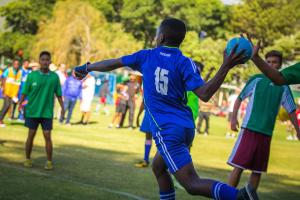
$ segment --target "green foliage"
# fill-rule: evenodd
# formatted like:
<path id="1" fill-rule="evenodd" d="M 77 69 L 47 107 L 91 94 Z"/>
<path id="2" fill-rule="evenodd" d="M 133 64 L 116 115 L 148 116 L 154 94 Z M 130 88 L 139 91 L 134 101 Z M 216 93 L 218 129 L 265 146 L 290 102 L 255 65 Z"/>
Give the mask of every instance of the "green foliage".
<path id="1" fill-rule="evenodd" d="M 151 47 L 155 34 L 156 28 L 163 19 L 167 17 L 176 17 L 185 21 L 189 29 L 197 32 L 204 31 L 211 37 L 215 38 L 220 37 L 224 37 L 226 30 L 225 25 L 228 20 L 228 10 L 220 0 L 199 0 L 195 1 L 183 0 L 147 0 L 143 1 L 135 0 L 117 0 L 109 1 L 105 0 L 103 1 L 97 0 L 95 1 L 91 1 L 93 6 L 102 11 L 108 20 L 109 21 L 114 21 L 121 22 L 125 28 L 126 31 L 134 35 L 136 39 L 144 41 L 144 47 Z"/>
<path id="2" fill-rule="evenodd" d="M 6 32 L 0 34 L 0 41 L 1 45 L 0 50 L 0 54 L 5 55 L 12 58 L 18 49 L 23 49 L 26 58 L 29 56 L 34 36 L 38 30 L 38 24 L 43 22 L 51 16 L 52 10 L 55 0 L 19 0 L 17 1 L 13 1 L 0 8 L 0 15 L 5 17 L 5 24 Z"/>
<path id="3" fill-rule="evenodd" d="M 56 0 L 28 0 L 22 1 L 13 1 L 4 6 L 0 10 L 0 15 L 6 18 L 6 28 L 12 29 L 12 32 L 16 32 L 34 34 L 38 31 L 38 24 L 41 20 L 45 19 L 50 16 L 51 16 L 52 8 Z"/>
<path id="4" fill-rule="evenodd" d="M 14 57 L 14 53 L 18 51 L 19 49 L 23 49 L 24 53 L 24 58 L 29 58 L 29 53 L 31 49 L 32 43 L 34 36 L 30 34 L 24 34 L 17 32 L 12 33 L 10 32 L 3 32 L 5 33 L 0 33 L 0 42 L 1 40 L 0 50 L 1 54 L 2 54 L 8 57 L 12 58 Z"/>
<path id="5" fill-rule="evenodd" d="M 207 38 L 203 40 L 200 40 L 196 32 L 188 32 L 184 41 L 181 47 L 182 50 L 185 55 L 193 59 L 201 62 L 205 65 L 203 73 L 205 75 L 212 67 L 219 68 L 223 61 L 223 52 L 226 46 L 226 40 L 222 39 Z M 247 64 L 238 66 L 231 70 L 225 81 L 230 82 L 235 81 L 236 84 L 238 84 L 242 81 L 248 81 L 249 77 L 259 72 L 255 66 L 249 62 Z"/>
<path id="6" fill-rule="evenodd" d="M 300 58 L 300 32 L 297 32 L 296 34 L 288 36 L 284 36 L 279 39 L 275 41 L 273 45 L 266 48 L 265 51 L 266 52 L 272 50 L 278 50 L 282 52 L 283 54 L 284 61 L 290 61 L 299 60 Z"/>
<path id="7" fill-rule="evenodd" d="M 69 1 L 61 1 L 56 3 L 53 13 L 53 18 L 45 24 L 41 24 L 39 31 L 36 37 L 35 43 L 31 53 L 32 57 L 36 57 L 41 50 L 48 50 L 53 53 L 53 59 L 54 63 L 65 63 L 72 66 L 91 60 L 99 60 L 113 57 L 117 57 L 135 51 L 141 47 L 140 43 L 134 40 L 132 36 L 123 32 L 121 24 L 111 24 L 107 22 L 104 16 L 87 2 L 75 1 L 67 0 Z"/>
<path id="8" fill-rule="evenodd" d="M 279 39 L 283 35 L 289 35 L 293 33 L 299 28 L 300 8 L 300 0 L 244 0 L 243 3 L 237 5 L 232 8 L 231 22 L 230 26 L 234 32 L 246 32 L 250 33 L 255 36 L 262 39 L 264 44 L 267 45 L 273 44 L 274 40 Z"/>

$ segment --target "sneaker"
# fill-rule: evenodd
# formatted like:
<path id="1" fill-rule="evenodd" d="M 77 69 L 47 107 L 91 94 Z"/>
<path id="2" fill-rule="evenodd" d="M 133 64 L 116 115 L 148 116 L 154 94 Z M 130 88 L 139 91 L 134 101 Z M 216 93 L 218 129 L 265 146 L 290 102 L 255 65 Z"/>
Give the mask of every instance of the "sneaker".
<path id="1" fill-rule="evenodd" d="M 3 123 L 1 123 L 0 126 L 0 128 L 5 128 L 7 126 Z"/>
<path id="2" fill-rule="evenodd" d="M 52 170 L 54 168 L 52 162 L 53 161 L 47 161 L 45 166 L 44 169 L 47 170 Z"/>
<path id="3" fill-rule="evenodd" d="M 259 200 L 258 196 L 255 189 L 249 184 L 247 184 L 247 185 L 240 189 L 237 195 L 237 200 Z"/>
<path id="4" fill-rule="evenodd" d="M 109 124 L 108 128 L 113 128 L 113 124 Z"/>
<path id="5" fill-rule="evenodd" d="M 208 133 L 206 132 L 204 132 L 204 136 L 208 136 Z"/>
<path id="6" fill-rule="evenodd" d="M 149 166 L 149 162 L 147 162 L 143 160 L 144 161 L 141 161 L 135 164 L 134 166 L 138 168 L 147 168 Z"/>
<path id="7" fill-rule="evenodd" d="M 30 159 L 25 159 L 27 160 L 23 163 L 24 167 L 30 168 L 34 165 L 32 165 L 32 160 Z"/>

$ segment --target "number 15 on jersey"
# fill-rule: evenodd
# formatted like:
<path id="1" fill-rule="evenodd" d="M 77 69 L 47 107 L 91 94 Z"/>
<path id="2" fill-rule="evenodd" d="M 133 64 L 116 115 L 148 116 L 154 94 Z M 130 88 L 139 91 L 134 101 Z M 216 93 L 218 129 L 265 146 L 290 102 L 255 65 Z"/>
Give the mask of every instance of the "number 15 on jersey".
<path id="1" fill-rule="evenodd" d="M 167 95 L 168 91 L 168 75 L 169 71 L 165 69 L 158 67 L 157 67 L 155 71 L 155 81 L 156 91 L 161 94 L 163 95 Z"/>

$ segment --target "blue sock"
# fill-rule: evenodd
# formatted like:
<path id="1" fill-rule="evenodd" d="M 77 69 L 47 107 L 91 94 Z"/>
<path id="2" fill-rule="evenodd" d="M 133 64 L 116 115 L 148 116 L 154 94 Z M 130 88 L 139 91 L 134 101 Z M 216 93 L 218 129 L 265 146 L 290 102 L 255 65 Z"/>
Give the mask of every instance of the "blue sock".
<path id="1" fill-rule="evenodd" d="M 238 190 L 233 187 L 230 186 L 224 183 L 220 182 L 215 182 L 215 183 L 212 188 L 212 195 L 213 199 L 218 200 L 232 200 L 236 199 L 238 191 Z"/>
<path id="2" fill-rule="evenodd" d="M 160 192 L 160 200 L 175 200 L 175 190 L 172 190 L 168 192 Z"/>
<path id="3" fill-rule="evenodd" d="M 145 143 L 144 160 L 149 163 L 149 156 L 152 144 L 152 140 L 146 140 Z"/>

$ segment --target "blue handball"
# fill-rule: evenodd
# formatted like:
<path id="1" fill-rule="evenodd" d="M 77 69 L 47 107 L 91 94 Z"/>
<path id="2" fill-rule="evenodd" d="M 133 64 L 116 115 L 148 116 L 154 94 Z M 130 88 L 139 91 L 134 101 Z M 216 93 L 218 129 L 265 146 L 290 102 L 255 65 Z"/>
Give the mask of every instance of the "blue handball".
<path id="1" fill-rule="evenodd" d="M 246 62 L 251 59 L 253 50 L 252 45 L 249 40 L 245 39 L 247 38 L 239 37 L 235 37 L 237 38 L 231 38 L 233 39 L 229 40 L 226 46 L 226 54 L 229 56 L 232 50 L 235 46 L 237 43 L 238 45 L 238 49 L 237 47 L 236 54 L 237 54 L 243 50 L 245 50 L 244 55 L 246 57 L 244 61 Z"/>

